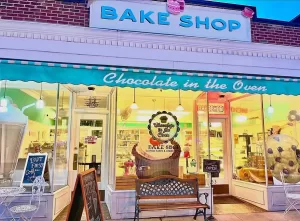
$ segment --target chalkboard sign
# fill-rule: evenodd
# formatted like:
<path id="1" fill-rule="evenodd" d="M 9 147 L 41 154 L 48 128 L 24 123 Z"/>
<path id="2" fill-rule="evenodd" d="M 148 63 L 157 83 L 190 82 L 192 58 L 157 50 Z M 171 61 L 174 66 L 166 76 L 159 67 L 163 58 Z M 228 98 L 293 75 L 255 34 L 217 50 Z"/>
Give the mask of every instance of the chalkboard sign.
<path id="1" fill-rule="evenodd" d="M 47 163 L 47 154 L 45 153 L 39 153 L 35 154 L 29 153 L 27 157 L 23 173 L 21 184 L 21 186 L 27 186 L 32 185 L 33 182 L 37 176 L 41 176 L 44 177 L 45 168 Z"/>
<path id="2" fill-rule="evenodd" d="M 71 204 L 68 213 L 67 221 L 80 221 L 83 213 L 83 208 L 85 208 L 86 215 L 87 221 L 104 221 L 104 219 L 100 201 L 100 196 L 97 184 L 96 176 L 96 172 L 94 168 L 89 170 L 82 173 L 78 174 L 76 181 Z"/>
<path id="3" fill-rule="evenodd" d="M 211 173 L 215 175 L 216 173 L 220 173 L 220 160 L 212 160 L 204 159 L 203 162 L 203 172 Z"/>

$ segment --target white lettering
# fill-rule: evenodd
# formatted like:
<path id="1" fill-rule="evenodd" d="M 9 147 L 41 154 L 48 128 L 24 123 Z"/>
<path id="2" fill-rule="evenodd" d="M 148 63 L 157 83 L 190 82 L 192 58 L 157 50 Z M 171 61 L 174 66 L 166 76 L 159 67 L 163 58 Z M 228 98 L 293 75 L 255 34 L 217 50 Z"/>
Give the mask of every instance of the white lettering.
<path id="1" fill-rule="evenodd" d="M 233 89 L 237 91 L 243 89 L 246 91 L 258 92 L 263 91 L 267 91 L 267 90 L 266 86 L 262 86 L 248 85 L 244 85 L 244 83 L 240 80 L 236 81 L 233 85 Z"/>
<path id="2" fill-rule="evenodd" d="M 226 84 L 219 84 L 217 83 L 217 79 L 215 79 L 212 81 L 211 79 L 206 83 L 205 88 L 212 89 L 219 89 L 223 90 L 228 88 L 227 87 Z"/>
<path id="3" fill-rule="evenodd" d="M 157 76 L 154 76 L 152 80 L 145 80 L 130 78 L 124 78 L 124 73 L 120 74 L 119 76 L 115 73 L 110 73 L 106 75 L 105 75 L 103 79 L 104 82 L 110 84 L 115 82 L 117 84 L 126 84 L 139 86 L 140 85 L 148 86 L 167 87 L 177 87 L 178 85 L 179 84 L 175 81 L 172 81 L 172 78 L 170 77 L 165 81 L 157 79 Z"/>
<path id="4" fill-rule="evenodd" d="M 233 89 L 236 90 L 240 90 L 243 86 L 243 84 L 241 80 L 237 81 L 233 84 Z"/>
<path id="5" fill-rule="evenodd" d="M 118 74 L 113 72 L 105 75 L 103 79 L 104 83 L 111 84 L 115 83 L 116 84 L 122 84 L 140 86 L 140 85 L 147 86 L 155 86 L 159 88 L 168 87 L 174 87 L 172 88 L 178 87 L 178 83 L 177 81 L 173 81 L 171 77 L 170 77 L 166 80 L 159 80 L 159 76 L 155 76 L 151 79 L 144 80 L 131 78 L 124 78 L 125 74 L 123 73 Z M 232 87 L 234 91 L 241 91 L 259 92 L 263 92 L 267 91 L 267 90 L 266 86 L 247 85 L 246 86 L 242 80 L 238 80 L 233 83 Z M 217 79 L 209 79 L 204 86 L 206 89 L 221 90 L 225 90 L 229 87 L 225 84 L 220 84 Z M 182 86 L 186 88 L 198 88 L 200 84 L 187 80 Z"/>

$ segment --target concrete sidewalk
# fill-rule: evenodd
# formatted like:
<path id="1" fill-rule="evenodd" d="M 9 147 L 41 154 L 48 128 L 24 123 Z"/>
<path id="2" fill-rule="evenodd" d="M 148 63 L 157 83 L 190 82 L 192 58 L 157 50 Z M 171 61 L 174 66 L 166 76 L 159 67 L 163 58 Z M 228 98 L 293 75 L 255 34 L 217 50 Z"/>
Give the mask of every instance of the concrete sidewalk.
<path id="1" fill-rule="evenodd" d="M 215 207 L 216 210 L 215 221 L 300 221 L 300 215 L 298 212 L 294 211 L 289 212 L 288 214 L 284 216 L 283 212 L 268 212 L 264 210 L 247 203 L 242 204 L 216 204 Z M 145 219 L 140 219 L 140 221 L 193 221 L 193 217 L 168 217 Z M 105 220 L 114 221 L 118 220 L 112 220 L 109 213 L 108 209 L 105 203 L 103 203 L 102 206 L 103 211 Z M 65 221 L 67 217 L 67 213 L 68 207 L 54 220 L 57 221 Z M 203 216 L 199 216 L 196 221 L 204 221 Z M 81 221 L 86 221 L 85 212 L 83 212 L 83 216 Z M 122 219 L 128 221 L 133 221 L 133 219 Z"/>
<path id="2" fill-rule="evenodd" d="M 300 214 L 294 211 L 292 211 L 285 215 L 284 217 L 283 212 L 267 212 L 259 213 L 237 214 L 217 215 L 213 216 L 215 217 L 215 221 L 300 221 Z M 166 217 L 162 218 L 142 219 L 139 220 L 144 221 L 193 221 L 193 217 Z M 60 216 L 55 219 L 55 221 L 65 221 L 66 219 L 66 214 L 61 214 Z M 203 217 L 199 217 L 198 216 L 197 221 L 204 221 Z M 134 219 L 123 219 L 126 221 L 131 221 Z M 86 219 L 82 217 L 82 221 L 86 221 Z M 114 221 L 116 220 L 112 220 L 110 221 Z"/>

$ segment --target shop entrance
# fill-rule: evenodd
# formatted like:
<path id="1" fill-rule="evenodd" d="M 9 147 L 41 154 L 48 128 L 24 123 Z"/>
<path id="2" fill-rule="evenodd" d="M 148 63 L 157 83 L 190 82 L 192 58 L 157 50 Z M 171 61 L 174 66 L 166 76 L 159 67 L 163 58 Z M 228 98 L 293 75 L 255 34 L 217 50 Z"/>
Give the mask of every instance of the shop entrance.
<path id="1" fill-rule="evenodd" d="M 210 119 L 210 149 L 211 159 L 216 160 L 220 160 L 221 164 L 221 171 L 218 178 L 213 178 L 213 183 L 216 185 L 221 185 L 227 190 L 225 191 L 221 191 L 228 193 L 228 188 L 229 180 L 228 175 L 229 177 L 228 171 L 229 173 L 228 166 L 228 152 L 227 137 L 228 137 L 226 124 L 226 120 L 221 118 L 214 118 Z"/>
<path id="2" fill-rule="evenodd" d="M 106 115 L 96 114 L 78 114 L 77 118 L 76 131 L 76 142 L 78 146 L 78 165 L 77 172 L 79 173 L 92 168 L 96 169 L 98 185 L 100 190 L 104 190 L 105 185 L 107 181 L 104 173 L 105 155 L 104 155 L 106 143 Z M 103 196 L 105 194 L 100 194 Z"/>

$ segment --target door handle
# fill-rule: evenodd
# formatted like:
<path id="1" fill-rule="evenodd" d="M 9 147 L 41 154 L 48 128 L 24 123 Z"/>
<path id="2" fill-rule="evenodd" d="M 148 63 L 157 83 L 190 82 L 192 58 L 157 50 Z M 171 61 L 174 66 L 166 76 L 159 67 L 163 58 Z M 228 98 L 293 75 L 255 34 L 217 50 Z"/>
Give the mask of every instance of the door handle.
<path id="1" fill-rule="evenodd" d="M 73 170 L 77 170 L 78 160 L 78 154 L 74 154 L 73 161 Z"/>

